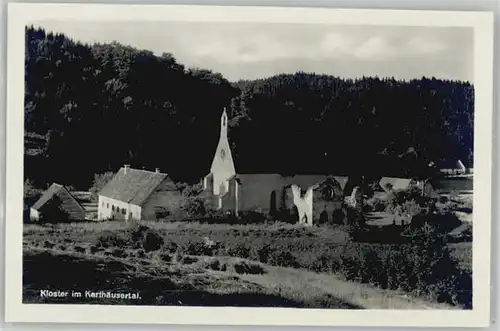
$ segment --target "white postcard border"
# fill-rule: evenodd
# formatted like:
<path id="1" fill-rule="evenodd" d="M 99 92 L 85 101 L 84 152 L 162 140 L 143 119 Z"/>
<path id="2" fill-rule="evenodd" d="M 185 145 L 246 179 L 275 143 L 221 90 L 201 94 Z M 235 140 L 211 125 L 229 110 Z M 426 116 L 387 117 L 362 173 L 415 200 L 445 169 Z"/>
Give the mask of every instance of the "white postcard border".
<path id="1" fill-rule="evenodd" d="M 6 169 L 6 237 L 5 317 L 7 322 L 113 323 L 197 324 L 204 325 L 290 325 L 319 326 L 339 325 L 348 326 L 422 326 L 479 327 L 488 325 L 490 313 L 490 252 L 492 205 L 493 49 L 493 12 L 382 10 L 275 7 L 170 5 L 74 4 L 9 3 L 8 8 L 7 59 Z M 470 27 L 474 28 L 474 76 L 475 98 L 474 174 L 474 204 L 473 245 L 473 309 L 468 311 L 456 310 L 334 310 L 279 308 L 189 307 L 38 304 L 22 304 L 22 241 L 24 117 L 24 63 L 25 25 L 44 20 L 115 21 L 139 20 L 144 21 L 265 22 L 281 23 L 362 25 Z"/>

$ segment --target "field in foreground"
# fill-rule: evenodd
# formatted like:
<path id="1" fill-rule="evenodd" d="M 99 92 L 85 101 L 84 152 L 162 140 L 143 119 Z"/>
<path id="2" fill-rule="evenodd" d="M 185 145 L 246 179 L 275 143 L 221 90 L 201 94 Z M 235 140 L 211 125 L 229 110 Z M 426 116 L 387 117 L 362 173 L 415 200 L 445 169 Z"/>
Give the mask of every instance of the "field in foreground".
<path id="1" fill-rule="evenodd" d="M 26 225 L 24 233 L 24 302 L 59 302 L 114 303 L 148 305 L 259 306 L 327 308 L 381 308 L 404 309 L 461 308 L 452 301 L 463 302 L 464 291 L 460 290 L 449 300 L 446 289 L 435 292 L 433 297 L 419 292 L 426 280 L 412 277 L 413 270 L 397 273 L 398 256 L 394 253 L 402 249 L 393 245 L 354 243 L 345 229 L 321 227 L 307 228 L 279 223 L 268 225 L 242 225 L 183 223 L 146 223 L 131 225 L 117 222 L 85 223 L 72 224 Z M 62 298 L 40 298 L 40 290 L 108 291 L 140 293 L 140 300 Z M 359 257 L 373 257 L 360 262 Z M 468 254 L 454 254 L 460 258 Z M 438 268 L 449 267 L 444 263 Z M 443 272 L 455 272 L 449 268 Z M 386 275 L 379 274 L 386 269 Z"/>

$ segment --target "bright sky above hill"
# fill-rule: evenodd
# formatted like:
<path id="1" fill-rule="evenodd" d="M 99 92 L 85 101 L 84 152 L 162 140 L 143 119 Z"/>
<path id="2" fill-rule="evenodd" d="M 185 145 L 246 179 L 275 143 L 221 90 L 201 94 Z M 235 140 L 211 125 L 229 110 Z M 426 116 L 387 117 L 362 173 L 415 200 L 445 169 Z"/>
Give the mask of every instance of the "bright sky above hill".
<path id="1" fill-rule="evenodd" d="M 268 77 L 280 73 L 292 73 L 297 71 L 314 72 L 352 78 L 364 76 L 394 77 L 400 79 L 419 78 L 423 76 L 461 80 L 473 82 L 473 31 L 469 28 L 403 27 L 377 26 L 356 26 L 289 24 L 152 22 L 89 22 L 46 21 L 33 24 L 55 32 L 61 32 L 76 40 L 87 43 L 115 41 L 142 49 L 150 50 L 157 54 L 172 53 L 177 60 L 188 67 L 199 67 L 219 72 L 231 81 Z"/>

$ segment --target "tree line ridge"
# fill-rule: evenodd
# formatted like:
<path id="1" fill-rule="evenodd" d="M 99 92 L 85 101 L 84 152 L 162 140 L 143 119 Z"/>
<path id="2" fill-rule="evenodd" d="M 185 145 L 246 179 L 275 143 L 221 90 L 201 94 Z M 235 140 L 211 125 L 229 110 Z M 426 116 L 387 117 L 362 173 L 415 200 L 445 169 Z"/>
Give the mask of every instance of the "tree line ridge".
<path id="1" fill-rule="evenodd" d="M 25 78 L 25 129 L 29 138 L 25 143 L 25 176 L 40 186 L 53 182 L 85 189 L 91 185 L 94 174 L 115 171 L 124 164 L 151 169 L 158 168 L 179 181 L 196 182 L 209 171 L 219 136 L 220 115 L 224 106 L 229 112 L 229 136 L 235 161 L 243 167 L 245 172 L 267 173 L 271 172 L 294 173 L 324 172 L 342 174 L 384 175 L 412 177 L 428 175 L 430 162 L 436 164 L 458 158 L 472 168 L 473 156 L 474 89 L 470 82 L 443 80 L 432 77 L 408 80 L 372 77 L 346 79 L 323 74 L 299 72 L 279 74 L 268 78 L 230 82 L 220 74 L 207 69 L 189 68 L 177 61 L 172 53 L 159 55 L 116 43 L 90 45 L 78 42 L 58 33 L 47 33 L 44 29 L 27 26 L 26 31 Z"/>

